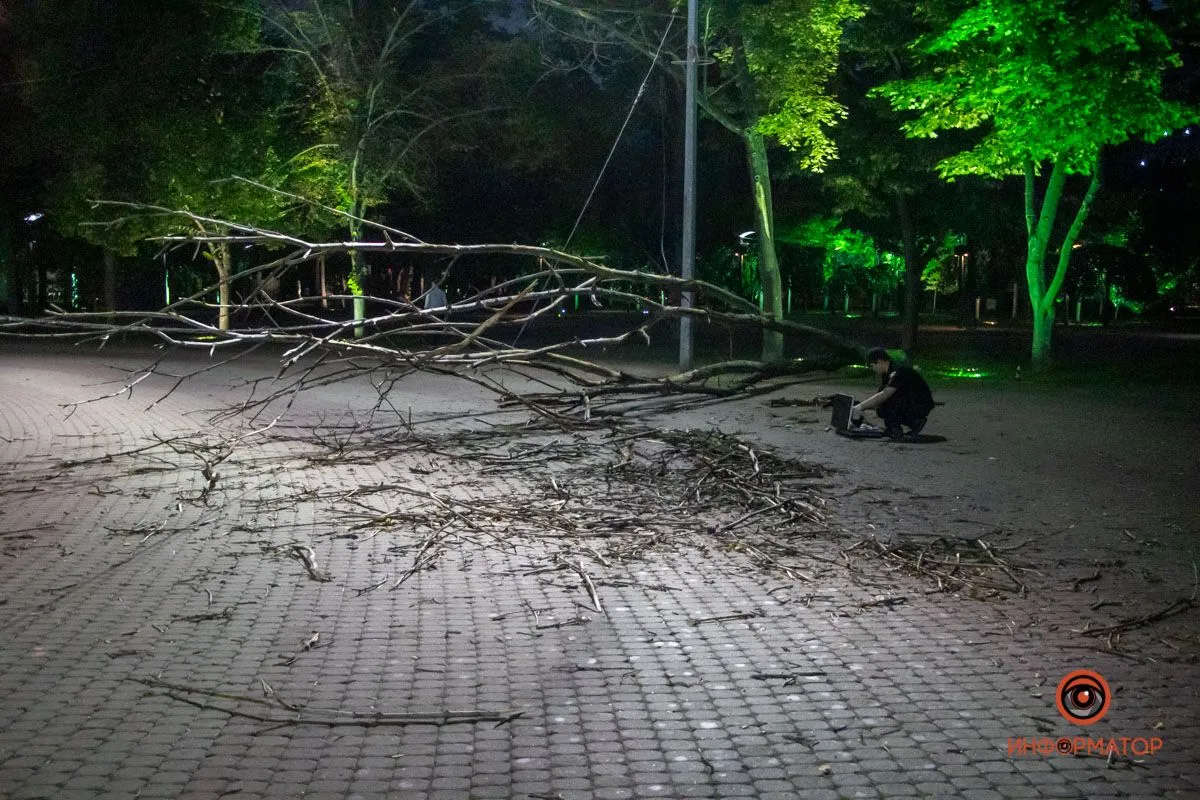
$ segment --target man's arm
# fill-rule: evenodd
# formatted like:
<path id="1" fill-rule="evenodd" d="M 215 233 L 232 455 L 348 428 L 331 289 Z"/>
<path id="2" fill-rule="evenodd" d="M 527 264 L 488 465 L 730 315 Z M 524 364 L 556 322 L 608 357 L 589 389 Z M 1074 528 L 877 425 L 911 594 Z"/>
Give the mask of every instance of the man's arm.
<path id="1" fill-rule="evenodd" d="M 851 417 L 857 419 L 862 417 L 864 411 L 876 408 L 881 405 L 894 395 L 897 390 L 892 386 L 887 386 L 876 394 L 856 405 L 851 410 Z"/>

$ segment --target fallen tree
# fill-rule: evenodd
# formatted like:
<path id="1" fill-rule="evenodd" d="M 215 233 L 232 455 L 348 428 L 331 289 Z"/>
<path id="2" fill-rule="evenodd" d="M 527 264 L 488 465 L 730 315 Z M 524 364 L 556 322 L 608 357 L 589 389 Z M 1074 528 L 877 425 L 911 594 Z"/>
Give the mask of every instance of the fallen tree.
<path id="1" fill-rule="evenodd" d="M 65 338 L 104 343 L 117 336 L 148 336 L 173 348 L 205 349 L 219 359 L 196 370 L 208 372 L 266 344 L 281 348 L 280 368 L 265 390 L 240 405 L 239 413 L 280 406 L 303 389 L 368 374 L 382 395 L 399 380 L 418 371 L 456 376 L 494 391 L 503 407 L 522 406 L 546 418 L 564 419 L 623 414 L 648 405 L 659 408 L 773 390 L 816 372 L 828 372 L 861 359 L 861 349 L 854 343 L 812 327 L 763 315 L 755 304 L 713 284 L 658 273 L 615 269 L 596 259 L 539 246 L 512 244 L 432 244 L 388 226 L 362 221 L 376 238 L 351 242 L 311 242 L 289 234 L 178 211 L 130 204 L 105 204 L 124 208 L 130 214 L 177 214 L 193 223 L 197 232 L 158 238 L 165 248 L 258 247 L 272 252 L 272 259 L 233 275 L 230 281 L 251 288 L 231 310 L 237 324 L 225 329 L 214 322 L 213 286 L 154 311 L 69 312 L 53 309 L 39 319 L 9 318 L 0 325 L 0 334 L 40 338 Z M 336 313 L 337 306 L 362 298 L 352 294 L 285 299 L 270 290 L 334 256 L 355 253 L 438 259 L 443 281 L 470 272 L 481 256 L 518 259 L 517 276 L 430 309 L 426 292 L 414 297 L 367 296 L 367 307 L 375 311 L 362 319 Z M 632 370 L 622 360 L 632 347 L 672 333 L 670 322 L 685 315 L 729 332 L 731 358 L 679 373 Z M 806 355 L 770 362 L 732 358 L 733 338 L 768 331 L 799 339 Z M 575 301 L 597 309 L 625 309 L 612 317 L 620 328 L 587 337 L 584 325 L 548 324 Z M 509 389 L 495 378 L 496 370 L 514 371 L 539 385 L 539 392 Z M 123 387 L 107 397 L 122 394 L 160 370 L 161 359 L 131 374 Z M 668 299 L 687 289 L 696 295 L 695 305 L 686 308 Z M 533 343 L 521 344 L 525 331 L 536 332 Z M 177 376 L 176 387 L 190 375 Z"/>

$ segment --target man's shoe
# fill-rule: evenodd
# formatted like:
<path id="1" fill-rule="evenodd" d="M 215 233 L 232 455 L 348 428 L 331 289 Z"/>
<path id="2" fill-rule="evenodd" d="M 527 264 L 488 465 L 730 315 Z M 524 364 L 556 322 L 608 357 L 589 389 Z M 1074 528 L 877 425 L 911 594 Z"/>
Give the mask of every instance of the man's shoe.
<path id="1" fill-rule="evenodd" d="M 923 429 L 927 423 L 927 418 L 923 417 L 918 419 L 910 426 L 909 435 L 912 436 L 917 436 Z"/>

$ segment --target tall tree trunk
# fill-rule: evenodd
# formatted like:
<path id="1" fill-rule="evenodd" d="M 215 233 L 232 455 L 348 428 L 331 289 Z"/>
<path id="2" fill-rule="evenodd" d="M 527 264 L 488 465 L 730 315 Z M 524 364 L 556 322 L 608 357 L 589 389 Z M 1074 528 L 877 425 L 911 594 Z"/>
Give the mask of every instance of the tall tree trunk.
<path id="1" fill-rule="evenodd" d="M 905 291 L 902 318 L 902 347 L 909 362 L 914 359 L 919 323 L 918 305 L 920 300 L 920 284 L 921 270 L 918 257 L 915 233 L 910 211 L 905 194 L 897 189 L 895 194 L 897 213 L 900 224 L 905 265 Z"/>
<path id="2" fill-rule="evenodd" d="M 1044 303 L 1034 302 L 1032 306 L 1033 331 L 1032 336 L 1031 362 L 1035 369 L 1043 370 L 1051 364 L 1051 347 L 1052 333 L 1055 315 L 1053 303 Z"/>
<path id="3" fill-rule="evenodd" d="M 754 203 L 759 245 L 759 266 L 758 275 L 763 295 L 763 309 L 766 316 L 783 320 L 782 284 L 774 237 L 772 193 L 765 141 L 756 131 L 746 131 L 746 140 L 754 194 Z M 778 331 L 764 329 L 761 359 L 764 363 L 783 359 L 783 334 Z"/>
<path id="4" fill-rule="evenodd" d="M 349 287 L 353 296 L 353 317 L 355 324 L 352 335 L 356 338 L 361 338 L 364 334 L 363 322 L 366 316 L 366 299 L 368 276 L 368 270 L 362 253 L 355 249 L 351 249 L 349 253 L 351 264 Z M 367 209 L 355 202 L 355 215 L 351 218 L 349 227 L 350 241 L 356 242 L 361 240 L 362 232 L 362 225 L 359 220 L 364 219 Z M 356 188 L 358 184 L 354 183 L 351 188 Z"/>
<path id="5" fill-rule="evenodd" d="M 735 80 L 742 99 L 744 126 L 741 133 L 746 144 L 748 163 L 752 188 L 759 248 L 759 280 L 763 295 L 763 310 L 765 315 L 777 319 L 783 319 L 782 284 L 774 236 L 771 176 L 765 139 L 755 128 L 760 112 L 754 80 L 749 68 L 744 43 L 738 31 L 731 38 Z M 783 356 L 783 333 L 764 328 L 761 361 L 768 362 L 781 360 Z"/>
<path id="6" fill-rule="evenodd" d="M 351 279 L 349 283 L 349 287 L 353 296 L 353 317 L 355 324 L 353 334 L 355 338 L 361 338 L 364 334 L 364 328 L 363 323 L 366 316 L 366 282 L 367 278 L 362 254 L 356 250 L 350 250 L 351 268 Z"/>
<path id="7" fill-rule="evenodd" d="M 328 309 L 328 297 L 326 275 L 326 255 L 323 253 L 318 256 L 317 265 L 317 279 L 319 287 L 320 302 L 322 309 Z"/>
<path id="8" fill-rule="evenodd" d="M 116 293 L 116 261 L 114 253 L 106 248 L 103 252 L 103 290 L 104 310 L 112 312 L 117 310 Z"/>
<path id="9" fill-rule="evenodd" d="M 227 242 L 222 242 L 215 245 L 210 253 L 214 265 L 218 274 L 218 301 L 219 307 L 218 326 L 221 331 L 229 330 L 230 325 L 232 261 L 231 249 Z"/>
<path id="10" fill-rule="evenodd" d="M 1065 280 L 1073 244 L 1078 238 L 1100 185 L 1099 159 L 1093 165 L 1089 186 L 1069 228 L 1062 240 L 1054 273 L 1047 282 L 1045 271 L 1045 265 L 1049 243 L 1066 180 L 1066 170 L 1060 161 L 1055 163 L 1039 210 L 1035 196 L 1035 165 L 1028 159 L 1025 165 L 1025 201 L 1028 238 L 1026 276 L 1030 294 L 1033 323 L 1033 338 L 1031 350 L 1032 367 L 1038 371 L 1050 367 L 1055 303 Z"/>

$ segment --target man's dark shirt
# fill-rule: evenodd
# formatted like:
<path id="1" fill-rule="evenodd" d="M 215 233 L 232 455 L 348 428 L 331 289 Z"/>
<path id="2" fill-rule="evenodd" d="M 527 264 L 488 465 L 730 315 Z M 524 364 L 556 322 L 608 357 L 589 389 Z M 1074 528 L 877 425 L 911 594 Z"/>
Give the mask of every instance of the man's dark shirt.
<path id="1" fill-rule="evenodd" d="M 881 408 L 908 408 L 918 416 L 926 416 L 934 409 L 934 403 L 929 385 L 914 368 L 906 366 L 894 366 L 883 378 L 880 390 L 890 386 L 896 390 L 892 396 L 882 404 Z"/>

